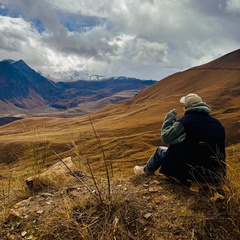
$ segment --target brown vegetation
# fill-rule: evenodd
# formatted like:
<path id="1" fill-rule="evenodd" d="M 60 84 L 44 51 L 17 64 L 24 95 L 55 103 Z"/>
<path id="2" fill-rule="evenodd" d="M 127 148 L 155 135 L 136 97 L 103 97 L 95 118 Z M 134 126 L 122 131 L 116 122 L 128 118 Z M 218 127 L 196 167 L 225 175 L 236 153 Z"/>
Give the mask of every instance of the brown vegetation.
<path id="1" fill-rule="evenodd" d="M 5 224 L 5 233 L 12 228 L 9 236 L 31 230 L 34 237 L 37 232 L 41 239 L 66 239 L 66 234 L 74 237 L 68 239 L 107 239 L 107 235 L 112 236 L 108 239 L 240 239 L 240 234 L 239 191 L 239 143 L 240 82 L 240 49 L 227 56 L 227 61 L 224 57 L 208 64 L 175 74 L 164 79 L 142 91 L 131 99 L 118 104 L 111 105 L 92 114 L 90 119 L 86 116 L 71 118 L 29 118 L 0 127 L 1 169 L 1 219 Z M 166 112 L 173 108 L 178 109 L 178 116 L 183 115 L 179 102 L 180 97 L 191 92 L 198 93 L 212 108 L 212 114 L 222 122 L 226 130 L 227 142 L 228 181 L 225 185 L 226 194 L 224 202 L 217 204 L 210 203 L 208 197 L 193 193 L 179 185 L 171 183 L 160 174 L 149 178 L 132 177 L 132 168 L 137 164 L 143 164 L 157 147 L 163 144 L 159 138 L 161 125 Z M 22 220 L 20 226 L 6 224 L 9 208 L 16 202 L 29 196 L 29 192 L 25 190 L 24 182 L 26 178 L 43 170 L 59 160 L 54 151 L 62 158 L 70 156 L 82 167 L 76 152 L 84 159 L 88 159 L 96 176 L 100 179 L 98 183 L 106 181 L 102 150 L 104 150 L 109 169 L 111 164 L 113 170 L 109 172 L 111 177 L 112 189 L 119 194 L 112 193 L 115 200 L 107 211 L 104 206 L 96 205 L 87 193 L 83 199 L 77 189 L 76 199 L 64 194 L 52 201 L 58 202 L 58 207 L 51 209 L 34 225 L 28 226 L 26 221 Z M 92 127 L 92 123 L 101 141 L 100 145 Z M 157 184 L 156 192 L 148 191 Z"/>

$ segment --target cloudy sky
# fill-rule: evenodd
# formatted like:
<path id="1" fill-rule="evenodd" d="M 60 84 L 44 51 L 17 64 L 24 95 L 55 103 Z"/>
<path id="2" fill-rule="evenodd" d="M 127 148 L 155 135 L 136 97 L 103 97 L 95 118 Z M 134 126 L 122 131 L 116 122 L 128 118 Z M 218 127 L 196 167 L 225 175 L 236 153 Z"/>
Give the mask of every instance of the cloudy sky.
<path id="1" fill-rule="evenodd" d="M 7 59 L 17 60 L 22 59 L 32 68 L 45 74 L 53 75 L 54 72 L 62 72 L 72 70 L 87 71 L 93 74 L 108 76 L 117 76 L 121 75 L 143 79 L 153 79 L 158 80 L 169 75 L 207 62 L 240 48 L 240 0 L 100 0 L 0 0 L 0 60 Z"/>

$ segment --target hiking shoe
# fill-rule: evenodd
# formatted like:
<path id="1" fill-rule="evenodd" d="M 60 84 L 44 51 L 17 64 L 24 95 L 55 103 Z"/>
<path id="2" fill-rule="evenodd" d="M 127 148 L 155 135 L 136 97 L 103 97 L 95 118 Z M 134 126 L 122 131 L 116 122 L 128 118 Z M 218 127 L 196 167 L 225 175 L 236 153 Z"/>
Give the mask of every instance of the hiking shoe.
<path id="1" fill-rule="evenodd" d="M 134 169 L 134 174 L 137 175 L 142 175 L 147 173 L 144 171 L 144 167 L 140 166 L 135 166 Z"/>

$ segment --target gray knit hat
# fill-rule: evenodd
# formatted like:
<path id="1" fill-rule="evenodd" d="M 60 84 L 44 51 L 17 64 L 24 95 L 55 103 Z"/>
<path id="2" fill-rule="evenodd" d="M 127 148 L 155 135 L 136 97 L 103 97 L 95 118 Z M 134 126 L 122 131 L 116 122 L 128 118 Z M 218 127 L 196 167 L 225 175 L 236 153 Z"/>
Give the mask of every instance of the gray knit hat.
<path id="1" fill-rule="evenodd" d="M 201 97 L 194 93 L 191 93 L 187 95 L 182 97 L 180 100 L 180 104 L 181 103 L 187 107 L 189 107 L 193 105 L 203 101 Z"/>

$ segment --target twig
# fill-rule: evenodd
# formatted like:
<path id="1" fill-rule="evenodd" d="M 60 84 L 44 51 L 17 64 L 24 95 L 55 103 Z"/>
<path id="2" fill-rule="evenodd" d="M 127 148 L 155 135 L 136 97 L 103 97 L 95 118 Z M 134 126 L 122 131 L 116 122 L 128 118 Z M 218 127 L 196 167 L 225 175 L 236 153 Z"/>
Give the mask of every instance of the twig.
<path id="1" fill-rule="evenodd" d="M 95 178 L 91 167 L 87 153 L 86 148 L 83 142 L 83 140 L 82 143 L 82 144 L 86 158 L 86 164 L 88 168 L 90 173 L 95 186 L 98 193 L 99 199 L 102 204 L 103 202 L 103 198 L 100 190 L 99 189 Z M 82 135 L 80 133 L 81 141 L 82 139 Z M 82 159 L 81 156 L 80 159 Z M 84 160 L 83 163 L 85 163 Z M 78 153 L 77 156 L 79 155 Z"/>
<path id="2" fill-rule="evenodd" d="M 108 192 L 109 202 L 111 202 L 111 186 L 110 182 L 109 173 L 107 165 L 107 162 L 104 150 L 103 149 L 103 145 L 102 147 L 101 141 L 99 137 L 96 132 L 94 127 L 90 116 L 89 115 L 89 120 L 90 122 L 94 133 L 99 145 L 100 146 L 103 157 L 105 167 L 106 173 L 108 184 Z"/>
<path id="3" fill-rule="evenodd" d="M 67 165 L 57 153 L 53 150 L 52 151 L 65 166 L 69 171 L 71 174 L 73 176 L 86 187 L 89 192 L 98 200 L 99 200 L 97 197 L 91 190 L 87 185 L 88 184 L 85 184 L 83 180 L 78 177 Z"/>
<path id="4" fill-rule="evenodd" d="M 193 228 L 192 231 L 191 240 L 194 240 L 195 232 Z"/>

